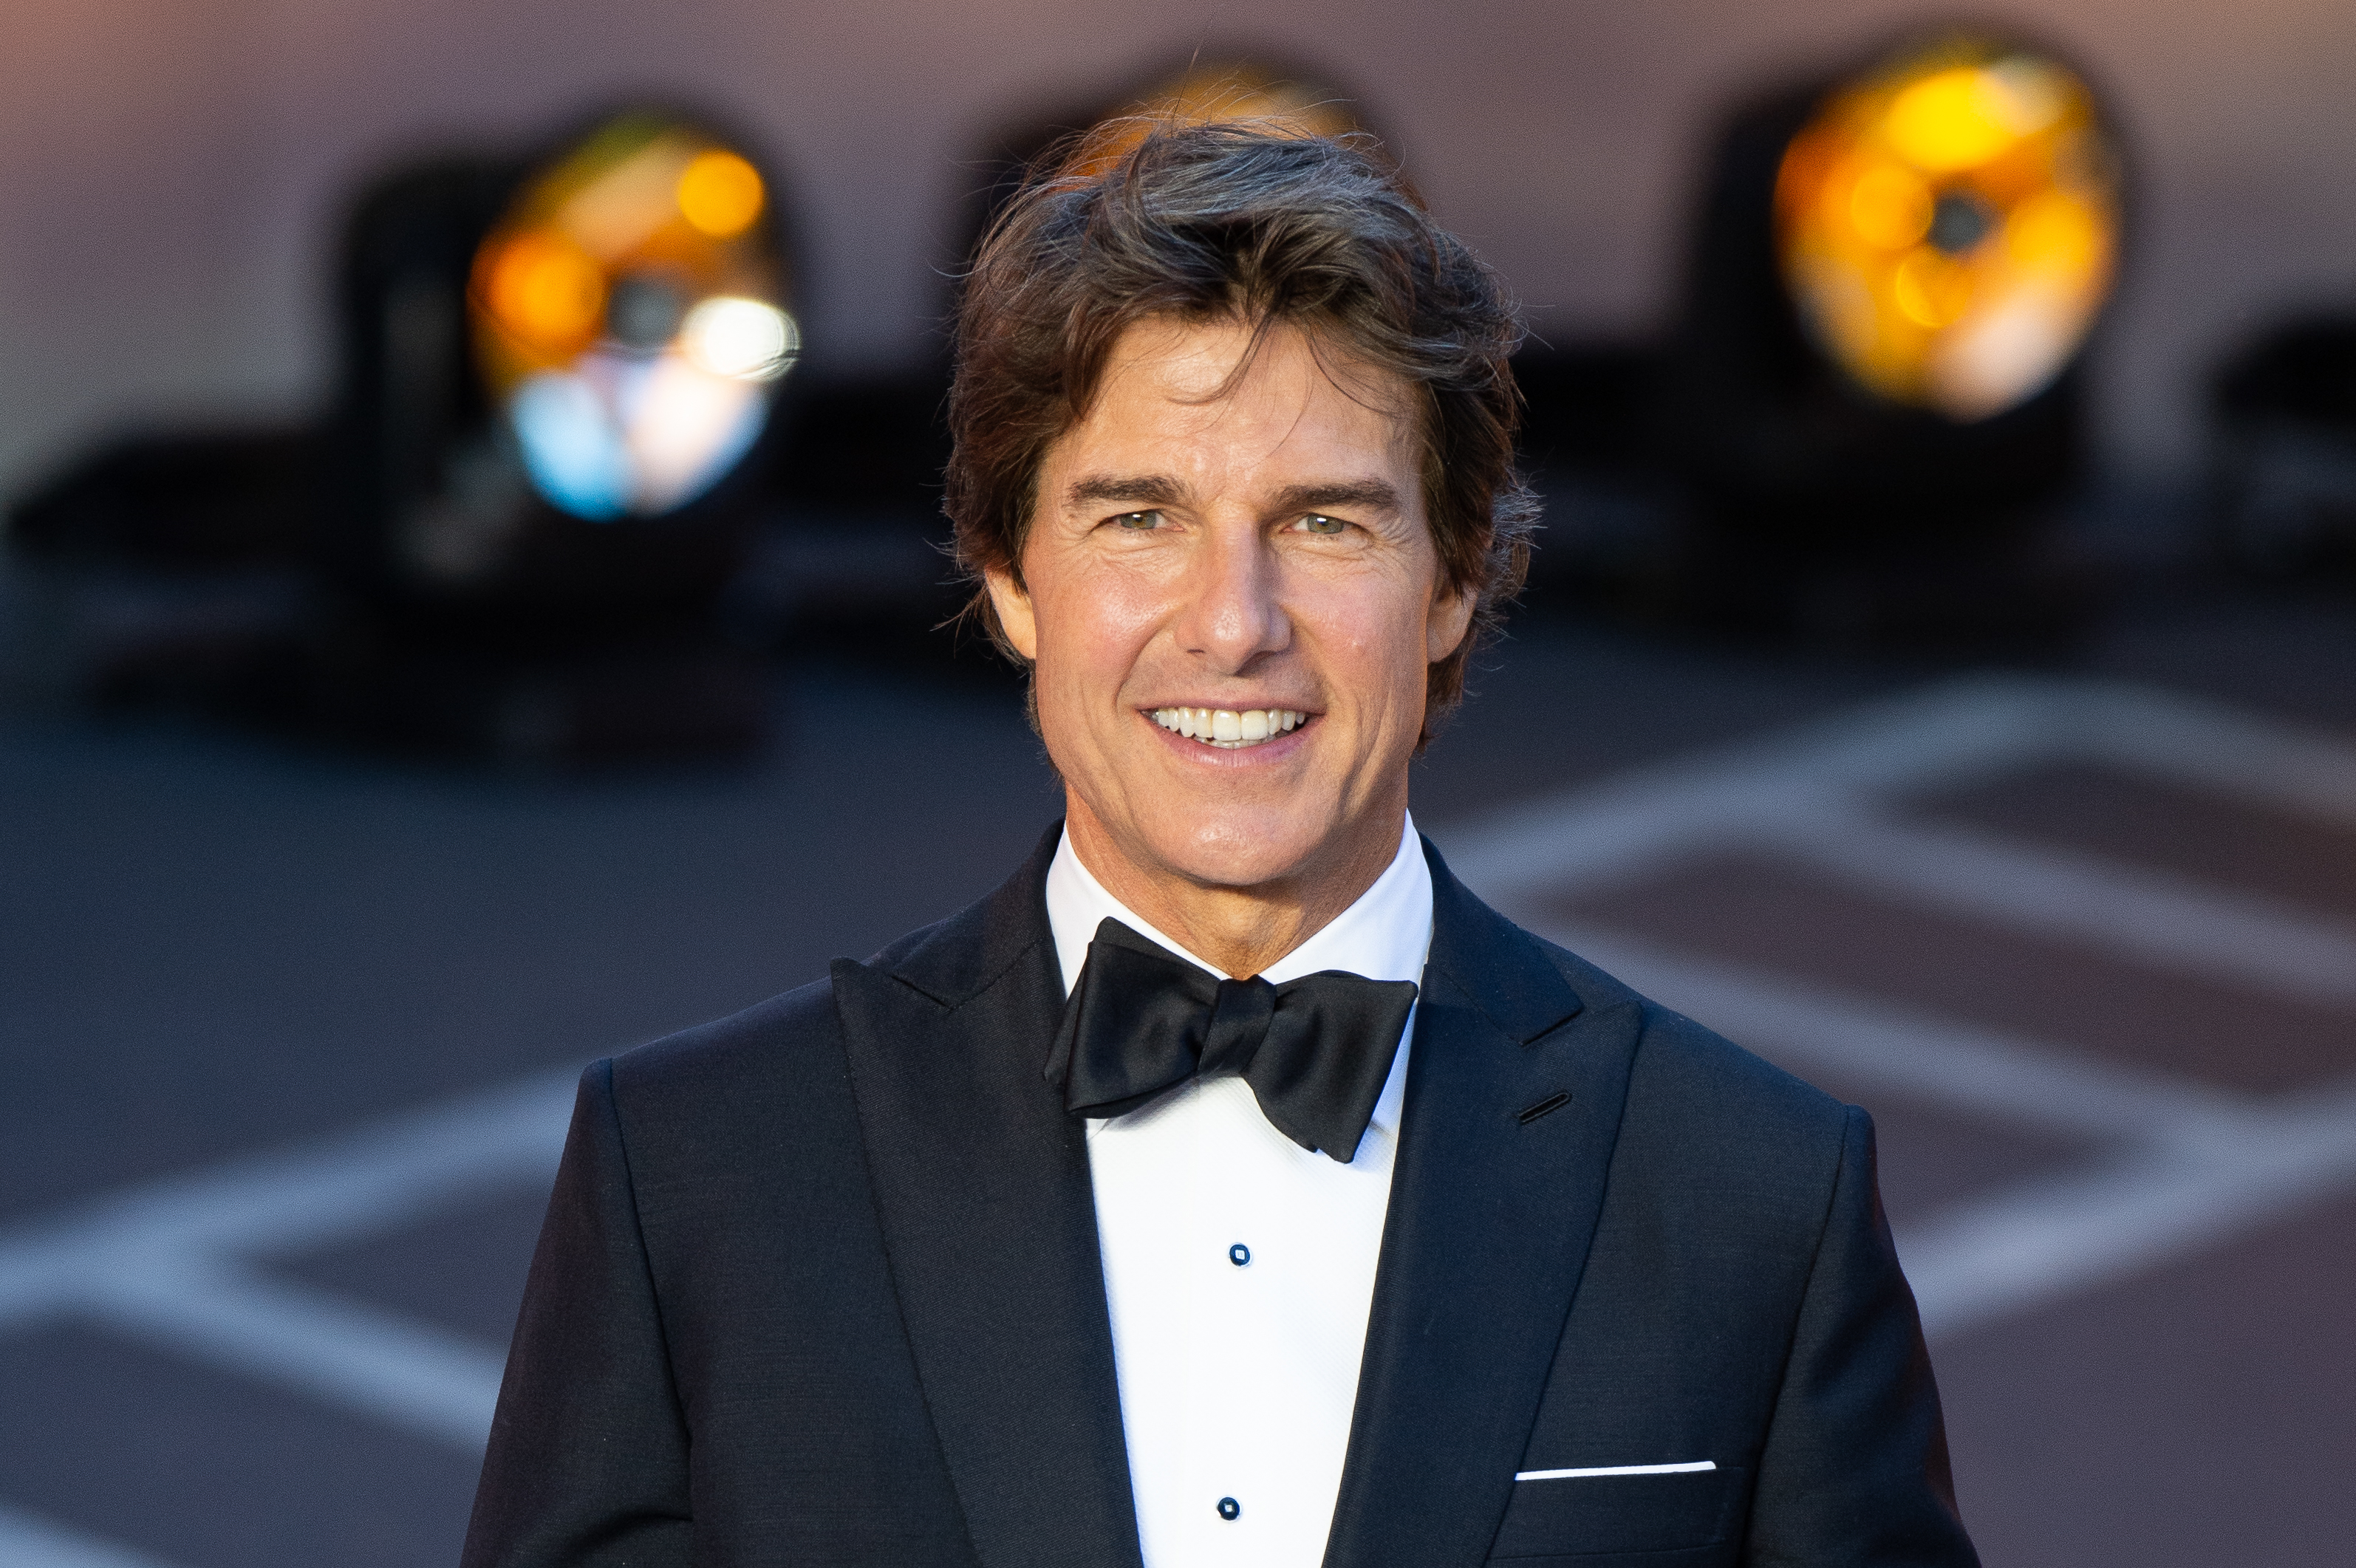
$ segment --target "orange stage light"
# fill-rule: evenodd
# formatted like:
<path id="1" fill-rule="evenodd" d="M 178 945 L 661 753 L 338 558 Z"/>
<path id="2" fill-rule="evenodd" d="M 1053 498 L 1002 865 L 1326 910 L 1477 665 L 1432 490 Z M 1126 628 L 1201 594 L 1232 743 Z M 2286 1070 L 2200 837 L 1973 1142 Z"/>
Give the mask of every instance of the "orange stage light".
<path id="1" fill-rule="evenodd" d="M 1073 172 L 1090 176 L 1100 175 L 1134 149 L 1152 129 L 1173 125 L 1254 123 L 1304 137 L 1341 137 L 1365 130 L 1350 101 L 1330 89 L 1248 61 L 1196 65 L 1148 89 L 1130 106 L 1103 119 L 1089 133 L 1086 152 Z"/>
<path id="2" fill-rule="evenodd" d="M 742 155 L 714 148 L 695 155 L 680 176 L 674 195 L 681 213 L 691 226 L 714 240 L 731 240 L 749 227 L 761 211 L 765 199 L 764 185 L 756 170 Z"/>
<path id="3" fill-rule="evenodd" d="M 468 293 L 476 357 L 535 488 L 560 509 L 595 521 L 659 515 L 687 504 L 711 486 L 749 449 L 766 422 L 776 383 L 799 355 L 799 328 L 788 307 L 784 263 L 763 214 L 769 197 L 753 163 L 691 124 L 636 111 L 607 123 L 527 182 L 477 251 Z"/>
<path id="4" fill-rule="evenodd" d="M 2086 84 L 2067 67 L 2039 52 L 1978 38 L 1951 37 L 1883 66 L 1832 93 L 1784 152 L 1774 195 L 1780 264 L 1803 321 L 1819 346 L 1855 380 L 1880 397 L 1969 422 L 2016 406 L 2049 385 L 2078 351 L 2110 292 L 2116 266 L 2122 207 L 2116 148 Z"/>

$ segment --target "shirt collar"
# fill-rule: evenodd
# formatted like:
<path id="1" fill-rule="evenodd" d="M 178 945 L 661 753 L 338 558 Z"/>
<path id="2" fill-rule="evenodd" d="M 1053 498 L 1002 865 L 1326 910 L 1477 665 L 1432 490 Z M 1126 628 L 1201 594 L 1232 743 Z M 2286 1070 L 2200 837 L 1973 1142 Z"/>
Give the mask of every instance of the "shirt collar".
<path id="1" fill-rule="evenodd" d="M 1337 917 L 1263 971 L 1263 977 L 1274 985 L 1323 970 L 1339 970 L 1377 980 L 1420 981 L 1430 942 L 1433 900 L 1430 874 L 1409 814 L 1404 817 L 1399 848 L 1388 867 L 1365 892 Z M 1066 830 L 1044 881 L 1047 910 L 1066 997 L 1071 993 L 1086 963 L 1088 944 L 1103 918 L 1112 917 L 1222 979 L 1230 977 L 1141 918 L 1110 894 L 1078 859 Z"/>

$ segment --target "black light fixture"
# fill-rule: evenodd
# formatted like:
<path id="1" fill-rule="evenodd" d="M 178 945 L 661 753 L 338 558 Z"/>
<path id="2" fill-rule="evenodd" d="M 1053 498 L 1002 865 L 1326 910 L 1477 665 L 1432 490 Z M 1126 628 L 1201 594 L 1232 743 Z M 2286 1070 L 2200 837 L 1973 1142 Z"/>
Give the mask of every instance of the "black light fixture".
<path id="1" fill-rule="evenodd" d="M 56 572 L 60 604 L 126 598 L 189 602 L 151 632 L 70 636 L 84 691 L 147 692 L 274 722 L 466 751 L 554 756 L 741 746 L 761 733 L 768 685 L 755 658 L 720 632 L 718 608 L 770 511 L 780 391 L 801 349 L 789 240 L 776 180 L 737 139 L 680 112 L 635 108 L 604 117 L 536 158 L 470 154 L 397 168 L 363 189 L 342 232 L 337 283 L 341 364 L 334 408 L 316 424 L 283 430 L 138 434 L 105 446 L 16 508 L 10 547 Z"/>
<path id="2" fill-rule="evenodd" d="M 2213 443 L 2211 493 L 2218 546 L 2229 563 L 2266 577 L 2356 576 L 2356 314 L 2312 313 L 2276 322 L 2226 357 L 2209 387 Z"/>
<path id="3" fill-rule="evenodd" d="M 2052 549 L 2055 517 L 2083 469 L 2083 355 L 2115 278 L 2123 241 L 2125 194 L 2116 137 L 2083 75 L 2048 49 L 1988 34 L 1952 33 L 1884 55 L 1862 69 L 1762 99 L 1736 112 L 1716 144 L 1672 338 L 1652 384 L 1654 456 L 1679 490 L 1689 527 L 1680 592 L 1708 619 L 1900 640 L 2063 630 L 2084 604 L 2080 582 Z"/>
<path id="4" fill-rule="evenodd" d="M 346 506 L 330 554 L 338 580 L 368 603 L 415 620 L 569 626 L 700 613 L 740 560 L 776 395 L 801 347 L 775 182 L 733 141 L 684 116 L 637 109 L 610 117 L 533 167 L 478 160 L 419 167 L 387 178 L 361 201 L 349 229 L 344 265 Z"/>
<path id="5" fill-rule="evenodd" d="M 719 635 L 714 611 L 765 517 L 779 389 L 801 351 L 789 244 L 776 180 L 734 138 L 679 112 L 637 108 L 606 117 L 538 160 L 458 159 L 397 171 L 365 194 L 348 224 L 340 283 L 345 356 L 336 446 L 338 495 L 323 515 L 322 561 L 343 606 L 316 646 L 312 689 L 327 723 L 517 755 L 726 748 L 760 732 L 766 685 L 754 658 Z"/>
<path id="6" fill-rule="evenodd" d="M 1910 52 L 1831 93 L 1784 150 L 1773 193 L 1780 271 L 1810 339 L 1858 385 L 1894 406 L 1931 411 L 1957 424 L 1976 423 L 2020 405 L 2052 385 L 2080 349 L 2107 294 L 2115 270 L 2121 214 L 2116 154 L 2087 85 L 2069 68 L 2041 52 L 1987 38 L 1954 37 Z"/>

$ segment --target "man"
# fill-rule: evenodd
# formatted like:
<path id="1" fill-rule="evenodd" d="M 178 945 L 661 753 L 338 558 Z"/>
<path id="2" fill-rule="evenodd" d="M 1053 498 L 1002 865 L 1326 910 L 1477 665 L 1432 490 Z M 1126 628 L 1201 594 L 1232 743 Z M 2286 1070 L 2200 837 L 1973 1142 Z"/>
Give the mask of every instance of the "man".
<path id="1" fill-rule="evenodd" d="M 1518 579 L 1532 508 L 1511 472 L 1513 316 L 1494 279 L 1363 150 L 1231 126 L 1159 133 L 1104 173 L 1048 179 L 1022 197 L 985 245 L 962 307 L 948 506 L 994 632 L 1030 667 L 1037 726 L 1066 787 L 1068 817 L 985 901 L 801 991 L 589 1069 L 528 1292 L 466 1548 L 471 1568 L 583 1564 L 1968 1564 L 1921 1331 L 1877 1204 L 1869 1122 L 1510 924 L 1461 887 L 1408 819 L 1408 764 L 1461 686 L 1475 633 Z"/>

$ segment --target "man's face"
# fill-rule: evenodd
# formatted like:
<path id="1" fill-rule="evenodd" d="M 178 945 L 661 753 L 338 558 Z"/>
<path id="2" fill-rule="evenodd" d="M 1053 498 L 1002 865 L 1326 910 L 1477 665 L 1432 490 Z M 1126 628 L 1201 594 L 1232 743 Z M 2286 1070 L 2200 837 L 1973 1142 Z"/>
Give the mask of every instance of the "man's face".
<path id="1" fill-rule="evenodd" d="M 1088 415 L 1047 452 L 1022 563 L 1024 589 L 999 575 L 989 585 L 1009 637 L 1033 663 L 1038 717 L 1050 754 L 1066 783 L 1076 839 L 1110 849 L 1141 872 L 1208 887 L 1251 888 L 1390 859 L 1407 797 L 1407 768 L 1424 718 L 1427 667 L 1455 649 L 1470 624 L 1471 600 L 1441 590 L 1421 491 L 1418 443 L 1403 386 L 1325 352 L 1323 366 L 1299 330 L 1276 327 L 1222 397 L 1252 336 L 1243 323 L 1190 325 L 1155 320 L 1132 328 L 1117 345 Z"/>

